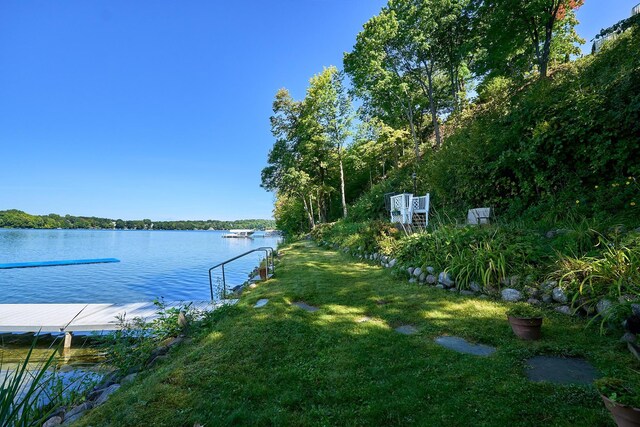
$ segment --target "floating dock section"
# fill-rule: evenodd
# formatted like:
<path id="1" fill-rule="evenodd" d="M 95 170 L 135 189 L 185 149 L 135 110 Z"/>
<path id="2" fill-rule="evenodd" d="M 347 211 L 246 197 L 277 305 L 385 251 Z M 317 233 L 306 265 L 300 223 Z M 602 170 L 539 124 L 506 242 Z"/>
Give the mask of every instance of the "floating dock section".
<path id="1" fill-rule="evenodd" d="M 37 262 L 9 263 L 0 264 L 0 269 L 28 268 L 41 267 L 59 266 L 78 265 L 88 264 L 109 263 L 116 263 L 121 261 L 115 258 L 103 258 L 101 259 L 94 259 L 72 260 L 43 261 Z"/>

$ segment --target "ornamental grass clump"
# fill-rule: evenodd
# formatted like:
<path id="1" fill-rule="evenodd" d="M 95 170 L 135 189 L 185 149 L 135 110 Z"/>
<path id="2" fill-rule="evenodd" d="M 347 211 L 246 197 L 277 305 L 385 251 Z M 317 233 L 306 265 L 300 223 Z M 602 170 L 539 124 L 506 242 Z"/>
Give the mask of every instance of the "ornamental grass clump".
<path id="1" fill-rule="evenodd" d="M 544 264 L 549 263 L 551 254 L 544 244 L 543 237 L 533 231 L 521 227 L 504 225 L 479 227 L 457 227 L 453 225 L 443 225 L 430 232 L 409 236 L 401 241 L 398 257 L 404 265 L 429 266 L 449 272 L 453 277 L 460 289 L 467 289 L 473 281 L 480 283 L 485 287 L 499 287 L 507 278 L 515 275 L 536 277 Z"/>
<path id="2" fill-rule="evenodd" d="M 594 306 L 600 299 L 607 298 L 617 301 L 620 297 L 633 299 L 640 297 L 640 237 L 636 234 L 631 234 L 617 242 L 608 239 L 601 235 L 597 246 L 603 250 L 597 255 L 577 257 L 563 255 L 559 255 L 552 277 L 558 280 L 559 285 L 564 287 L 574 295 L 574 301 L 580 299 L 582 305 Z"/>
<path id="3" fill-rule="evenodd" d="M 52 349 L 48 357 L 34 366 L 32 357 L 37 341 L 37 336 L 32 343 L 23 361 L 14 369 L 6 369 L 0 359 L 0 426 L 4 427 L 31 426 L 41 425 L 57 408 L 61 402 L 64 389 L 57 392 L 50 390 L 51 377 L 48 370 L 53 366 L 56 350 Z"/>

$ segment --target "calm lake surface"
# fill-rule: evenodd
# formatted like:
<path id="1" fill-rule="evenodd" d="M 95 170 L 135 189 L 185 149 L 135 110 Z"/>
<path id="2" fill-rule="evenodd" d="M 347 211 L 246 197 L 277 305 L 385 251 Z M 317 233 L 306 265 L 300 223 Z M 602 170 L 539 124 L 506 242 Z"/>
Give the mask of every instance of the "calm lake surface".
<path id="1" fill-rule="evenodd" d="M 266 246 L 277 247 L 278 237 L 256 237 L 252 239 L 222 239 L 223 231 L 138 231 L 116 230 L 28 230 L 0 229 L 0 263 L 100 258 L 119 258 L 119 263 L 12 269 L 0 270 L 0 303 L 55 303 L 88 302 L 95 303 L 151 301 L 162 296 L 168 301 L 209 300 L 209 288 L 208 269 L 218 263 L 257 247 Z M 243 283 L 252 269 L 257 266 L 263 254 L 256 253 L 230 264 L 225 270 L 228 288 Z"/>

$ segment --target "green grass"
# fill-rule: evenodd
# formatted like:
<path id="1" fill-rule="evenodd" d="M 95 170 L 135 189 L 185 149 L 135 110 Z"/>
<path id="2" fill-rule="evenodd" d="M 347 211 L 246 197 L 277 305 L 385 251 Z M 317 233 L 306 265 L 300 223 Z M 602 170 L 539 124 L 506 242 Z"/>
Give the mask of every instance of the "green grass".
<path id="1" fill-rule="evenodd" d="M 529 382 L 524 375 L 524 359 L 537 353 L 585 357 L 605 375 L 627 377 L 634 360 L 614 336 L 600 336 L 595 328 L 587 330 L 583 321 L 548 312 L 541 342 L 523 342 L 514 336 L 505 318 L 507 304 L 470 298 L 393 279 L 388 271 L 332 251 L 321 250 L 309 243 L 299 243 L 286 247 L 275 278 L 245 293 L 236 306 L 221 310 L 212 317 L 207 332 L 171 352 L 171 358 L 123 388 L 105 404 L 80 421 L 80 425 L 209 425 L 475 425 L 516 426 L 563 425 L 614 425 L 593 386 L 567 386 Z M 498 347 L 498 351 L 488 358 L 459 354 L 436 345 L 432 339 L 445 333 Z M 419 331 L 409 337 L 394 332 L 393 327 L 412 323 Z M 289 303 L 302 300 L 321 309 L 314 313 L 305 312 Z M 252 307 L 259 298 L 269 298 L 269 303 L 259 310 Z M 367 322 L 358 322 L 364 315 L 372 318 Z"/>

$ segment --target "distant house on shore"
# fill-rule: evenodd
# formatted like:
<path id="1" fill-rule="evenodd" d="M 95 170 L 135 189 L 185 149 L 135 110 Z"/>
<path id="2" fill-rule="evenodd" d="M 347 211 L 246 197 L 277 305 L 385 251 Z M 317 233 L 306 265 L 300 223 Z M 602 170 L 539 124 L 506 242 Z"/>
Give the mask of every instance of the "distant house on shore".
<path id="1" fill-rule="evenodd" d="M 600 51 L 603 45 L 608 42 L 615 39 L 635 22 L 640 22 L 640 3 L 635 6 L 632 9 L 630 18 L 625 19 L 602 31 L 594 38 L 592 48 L 592 53 L 596 53 Z"/>

